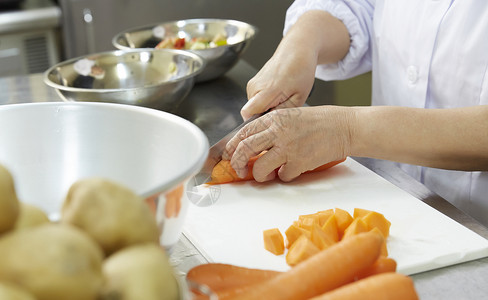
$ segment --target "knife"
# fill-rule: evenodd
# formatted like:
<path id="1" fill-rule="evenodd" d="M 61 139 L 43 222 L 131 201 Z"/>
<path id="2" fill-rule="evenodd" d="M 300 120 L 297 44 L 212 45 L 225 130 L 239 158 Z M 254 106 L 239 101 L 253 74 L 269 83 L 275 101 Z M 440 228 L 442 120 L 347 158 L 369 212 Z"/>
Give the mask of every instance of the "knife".
<path id="1" fill-rule="evenodd" d="M 202 168 L 198 174 L 194 176 L 194 182 L 195 186 L 203 184 L 210 181 L 212 171 L 216 164 L 222 160 L 222 155 L 228 142 L 234 137 L 237 132 L 249 123 L 260 117 L 260 116 L 264 114 L 257 114 L 252 116 L 223 137 L 223 138 L 209 148 L 209 153 L 207 158 Z"/>

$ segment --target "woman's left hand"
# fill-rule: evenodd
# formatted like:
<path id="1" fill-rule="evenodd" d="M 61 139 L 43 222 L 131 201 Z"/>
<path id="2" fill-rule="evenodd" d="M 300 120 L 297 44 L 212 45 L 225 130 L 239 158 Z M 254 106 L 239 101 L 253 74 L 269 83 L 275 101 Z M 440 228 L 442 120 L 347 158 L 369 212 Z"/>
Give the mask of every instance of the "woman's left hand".
<path id="1" fill-rule="evenodd" d="M 230 159 L 232 166 L 240 178 L 247 174 L 247 164 L 250 158 L 266 150 L 268 151 L 256 161 L 253 168 L 253 175 L 256 180 L 261 182 L 275 179 L 275 169 L 278 169 L 278 177 L 284 181 L 290 181 L 307 171 L 331 161 L 339 160 L 347 156 L 350 142 L 350 124 L 353 119 L 353 112 L 351 108 L 332 106 L 324 106 L 320 107 L 308 107 L 279 109 L 272 111 L 248 124 L 237 133 L 229 142 L 223 155 L 223 159 Z"/>

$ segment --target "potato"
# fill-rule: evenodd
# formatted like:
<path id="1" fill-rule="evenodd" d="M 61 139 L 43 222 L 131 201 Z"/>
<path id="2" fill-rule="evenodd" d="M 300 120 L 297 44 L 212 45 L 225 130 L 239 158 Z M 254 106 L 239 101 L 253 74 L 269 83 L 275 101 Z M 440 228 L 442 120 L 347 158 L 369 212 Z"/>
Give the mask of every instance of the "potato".
<path id="1" fill-rule="evenodd" d="M 170 300 L 179 299 L 179 294 L 178 285 L 172 267 L 169 263 L 166 253 L 160 246 L 153 244 L 141 244 L 125 248 L 115 253 L 106 259 L 103 265 L 103 272 L 105 279 L 105 283 L 102 289 L 100 300 Z"/>
<path id="2" fill-rule="evenodd" d="M 11 173 L 4 166 L 0 165 L 0 234 L 4 233 L 14 228 L 17 219 L 19 214 L 19 202 L 16 194 L 14 182 Z"/>
<path id="3" fill-rule="evenodd" d="M 61 221 L 75 225 L 91 235 L 101 246 L 107 256 L 123 248 L 134 244 L 151 242 L 159 245 L 159 239 L 160 233 L 154 217 L 143 199 L 126 187 L 115 182 L 100 178 L 87 178 L 75 182 L 69 189 L 61 211 Z"/>
<path id="4" fill-rule="evenodd" d="M 45 212 L 36 206 L 26 203 L 20 201 L 20 213 L 16 221 L 15 228 L 16 230 L 21 229 L 28 228 L 51 222 Z"/>
<path id="5" fill-rule="evenodd" d="M 37 300 L 34 296 L 24 289 L 20 287 L 10 283 L 4 282 L 0 282 L 0 299 L 11 300 Z"/>
<path id="6" fill-rule="evenodd" d="M 102 271 L 103 253 L 101 249 L 88 235 L 77 228 L 66 224 L 59 224 L 49 223 L 30 228 L 12 231 L 0 238 L 0 281 L 7 281 L 25 288 L 39 300 L 95 300 L 102 285 Z"/>

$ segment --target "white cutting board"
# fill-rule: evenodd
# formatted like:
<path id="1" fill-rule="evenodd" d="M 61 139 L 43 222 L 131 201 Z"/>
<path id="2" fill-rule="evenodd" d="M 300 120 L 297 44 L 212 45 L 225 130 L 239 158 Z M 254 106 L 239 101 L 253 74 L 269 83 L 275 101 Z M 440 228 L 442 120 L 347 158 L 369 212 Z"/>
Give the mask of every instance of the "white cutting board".
<path id="1" fill-rule="evenodd" d="M 183 232 L 209 262 L 227 263 L 247 267 L 284 271 L 290 268 L 285 261 L 285 255 L 276 256 L 264 249 L 262 235 L 263 230 L 276 227 L 283 233 L 299 215 L 337 207 L 348 211 L 352 214 L 355 207 L 373 210 L 381 213 L 391 221 L 390 236 L 387 241 L 389 256 L 396 260 L 398 271 L 404 274 L 409 275 L 488 256 L 488 241 L 482 237 L 439 212 L 384 179 L 352 159 L 348 158 L 345 162 L 323 172 L 303 175 L 291 183 L 283 183 L 277 180 L 269 183 L 243 182 L 210 187 L 200 186 L 201 191 L 207 192 L 211 191 L 216 203 L 210 206 L 202 207 L 190 205 Z"/>

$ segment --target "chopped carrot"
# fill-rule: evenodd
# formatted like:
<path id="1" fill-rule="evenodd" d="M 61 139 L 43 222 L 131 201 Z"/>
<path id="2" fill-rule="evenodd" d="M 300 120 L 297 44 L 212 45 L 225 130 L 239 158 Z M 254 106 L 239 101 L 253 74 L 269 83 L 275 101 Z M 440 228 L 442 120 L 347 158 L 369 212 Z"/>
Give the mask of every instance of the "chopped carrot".
<path id="1" fill-rule="evenodd" d="M 309 238 L 311 238 L 311 234 L 307 231 L 300 227 L 296 224 L 291 224 L 285 232 L 286 240 L 286 247 L 289 248 L 301 235 L 305 235 Z"/>
<path id="2" fill-rule="evenodd" d="M 238 177 L 235 171 L 228 160 L 222 160 L 212 169 L 211 180 L 206 184 L 222 184 L 234 182 L 245 181 L 254 179 L 252 172 L 253 167 L 255 162 L 259 157 L 265 153 L 264 151 L 258 155 L 250 158 L 248 162 L 248 174 L 243 178 Z M 327 163 L 312 170 L 305 172 L 306 173 L 323 171 L 332 167 L 346 160 L 345 158 L 340 160 Z M 277 170 L 274 171 L 277 172 Z"/>
<path id="3" fill-rule="evenodd" d="M 243 299 L 292 299 L 296 300 L 307 299 L 337 288 L 352 281 L 358 272 L 367 268 L 375 262 L 379 256 L 381 243 L 383 242 L 383 237 L 376 232 L 370 232 L 358 234 L 346 240 L 339 242 L 298 264 L 286 272 L 281 273 L 268 280 L 255 285 L 236 295 L 232 299 L 236 300 Z M 220 300 L 225 299 L 225 297 L 219 297 Z"/>
<path id="4" fill-rule="evenodd" d="M 334 216 L 335 214 L 338 229 L 339 239 L 341 239 L 343 235 L 346 228 L 352 223 L 353 219 L 353 218 L 348 212 L 344 210 L 339 208 L 335 208 Z"/>
<path id="5" fill-rule="evenodd" d="M 291 246 L 286 256 L 286 261 L 289 266 L 294 266 L 301 262 L 318 253 L 320 250 L 307 236 L 301 235 Z"/>
<path id="6" fill-rule="evenodd" d="M 380 256 L 375 262 L 375 263 L 366 269 L 358 273 L 355 279 L 355 280 L 359 280 L 370 276 L 382 273 L 391 272 L 395 272 L 396 270 L 397 264 L 395 260 L 391 258 L 383 256 Z"/>
<path id="7" fill-rule="evenodd" d="M 372 211 L 370 210 L 368 210 L 360 208 L 354 208 L 353 215 L 353 217 L 354 219 L 362 217 L 366 215 L 370 212 Z"/>
<path id="8" fill-rule="evenodd" d="M 279 230 L 278 228 L 271 228 L 273 229 L 268 229 L 263 231 L 263 235 L 264 245 L 265 249 L 276 255 L 280 255 L 284 253 L 284 240 L 283 236 Z"/>
<path id="9" fill-rule="evenodd" d="M 311 232 L 311 241 L 321 250 L 323 250 L 331 246 L 337 242 L 333 240 L 318 224 L 314 224 L 312 229 Z"/>
<path id="10" fill-rule="evenodd" d="M 319 217 L 319 224 L 322 228 L 327 221 L 334 213 L 333 209 L 327 209 L 329 210 L 320 211 L 316 213 Z"/>
<path id="11" fill-rule="evenodd" d="M 386 239 L 385 237 L 384 240 L 381 246 L 381 256 L 385 256 L 386 258 L 388 255 L 388 253 Z M 383 237 L 383 233 L 376 227 L 369 231 L 380 233 Z"/>
<path id="12" fill-rule="evenodd" d="M 376 227 L 380 230 L 384 237 L 387 238 L 389 235 L 389 231 L 391 224 L 391 222 L 386 219 L 383 214 L 373 211 L 369 212 L 369 213 L 362 217 L 362 219 L 368 226 L 370 230 Z"/>
<path id="13" fill-rule="evenodd" d="M 319 296 L 313 298 L 310 300 L 417 300 L 418 296 L 414 286 L 413 280 L 409 277 L 398 273 L 383 273 L 366 278 L 343 286 Z"/>
<path id="14" fill-rule="evenodd" d="M 368 225 L 364 222 L 362 218 L 355 218 L 351 223 L 345 230 L 342 238 L 345 239 L 350 237 L 353 235 L 360 233 L 369 231 Z"/>
<path id="15" fill-rule="evenodd" d="M 339 237 L 337 223 L 335 215 L 331 215 L 327 221 L 322 225 L 322 229 L 334 242 L 338 242 L 339 241 Z"/>
<path id="16" fill-rule="evenodd" d="M 319 216 L 315 214 L 311 215 L 303 215 L 299 216 L 298 225 L 302 228 L 309 231 L 311 230 L 314 224 L 319 224 Z"/>
<path id="17" fill-rule="evenodd" d="M 212 291 L 217 293 L 223 291 L 242 287 L 255 284 L 271 278 L 281 273 L 277 271 L 256 269 L 247 268 L 228 264 L 214 263 L 207 263 L 194 267 L 187 273 L 186 278 L 191 281 L 199 284 L 208 286 Z"/>

